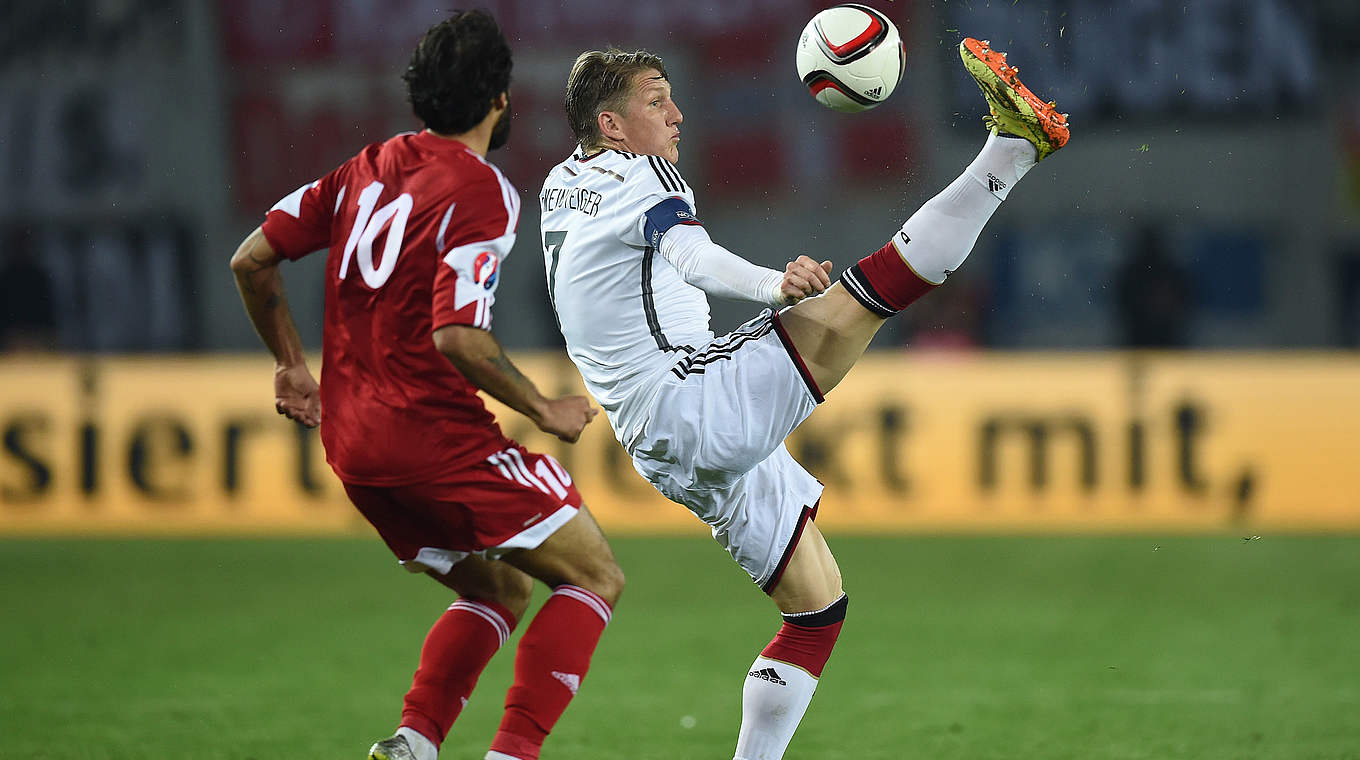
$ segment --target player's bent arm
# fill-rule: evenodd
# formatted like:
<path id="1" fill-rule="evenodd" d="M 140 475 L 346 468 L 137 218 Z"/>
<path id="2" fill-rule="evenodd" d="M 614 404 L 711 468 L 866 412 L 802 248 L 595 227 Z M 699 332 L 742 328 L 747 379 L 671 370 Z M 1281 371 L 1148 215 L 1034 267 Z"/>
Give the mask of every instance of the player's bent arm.
<path id="1" fill-rule="evenodd" d="M 784 305 L 780 291 L 782 276 L 778 271 L 752 263 L 712 241 L 706 230 L 699 225 L 676 225 L 668 230 L 662 238 L 659 247 L 662 256 L 675 267 L 685 281 L 711 295 L 729 299 L 753 301 L 772 306 Z"/>
<path id="2" fill-rule="evenodd" d="M 805 256 L 800 256 L 788 265 L 783 273 L 750 262 L 712 241 L 705 229 L 697 225 L 677 225 L 670 228 L 661 239 L 659 249 L 665 259 L 674 266 L 685 281 L 717 297 L 752 301 L 776 307 L 792 304 L 808 296 L 823 292 L 830 284 L 830 262 L 820 264 Z"/>
<path id="3" fill-rule="evenodd" d="M 274 377 L 276 411 L 311 428 L 319 424 L 321 415 L 318 386 L 306 366 L 303 345 L 288 306 L 279 265 L 283 258 L 270 244 L 258 226 L 240 245 L 231 259 L 231 266 L 241 298 L 254 328 L 273 355 L 276 363 Z"/>
<path id="4" fill-rule="evenodd" d="M 569 442 L 577 440 L 584 427 L 598 413 L 584 396 L 569 396 L 553 400 L 544 397 L 533 382 L 523 375 L 504 352 L 502 347 L 492 333 L 479 327 L 454 324 L 435 329 L 433 336 L 435 346 L 470 382 L 531 420 L 541 429 Z"/>
<path id="5" fill-rule="evenodd" d="M 240 245 L 231 259 L 231 266 L 241 297 L 254 328 L 274 356 L 279 366 L 305 365 L 304 349 L 287 303 L 279 263 L 284 259 L 273 248 L 258 226 Z"/>

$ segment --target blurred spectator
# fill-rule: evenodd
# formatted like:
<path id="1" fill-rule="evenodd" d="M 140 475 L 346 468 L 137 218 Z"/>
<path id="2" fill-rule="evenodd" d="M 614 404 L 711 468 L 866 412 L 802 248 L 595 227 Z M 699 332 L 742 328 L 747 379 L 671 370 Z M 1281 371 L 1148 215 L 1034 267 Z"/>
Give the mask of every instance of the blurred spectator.
<path id="1" fill-rule="evenodd" d="M 0 253 L 0 351 L 49 350 L 57 347 L 57 321 L 51 273 L 38 261 L 31 233 L 27 228 L 15 227 L 8 232 L 3 253 Z"/>
<path id="2" fill-rule="evenodd" d="M 1153 225 L 1146 225 L 1136 233 L 1133 247 L 1114 276 L 1118 326 L 1123 346 L 1134 348 L 1173 348 L 1187 346 L 1188 332 L 1193 311 L 1193 291 L 1187 271 L 1169 252 L 1161 231 Z"/>

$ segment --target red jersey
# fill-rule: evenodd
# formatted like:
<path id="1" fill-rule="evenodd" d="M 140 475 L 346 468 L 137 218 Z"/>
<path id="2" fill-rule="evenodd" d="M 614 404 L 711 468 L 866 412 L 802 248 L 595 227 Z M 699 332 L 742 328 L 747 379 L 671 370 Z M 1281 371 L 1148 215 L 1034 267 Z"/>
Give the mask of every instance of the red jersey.
<path id="1" fill-rule="evenodd" d="M 282 199 L 268 214 L 261 228 L 274 250 L 291 260 L 327 247 L 322 373 L 320 381 L 322 412 L 321 434 L 329 463 L 344 482 L 387 487 L 421 482 L 481 460 L 506 446 L 506 440 L 472 384 L 434 347 L 432 332 L 439 327 L 456 324 L 489 329 L 500 266 L 515 241 L 520 205 L 518 193 L 498 169 L 461 143 L 423 132 L 400 135 L 370 146 L 326 176 Z"/>

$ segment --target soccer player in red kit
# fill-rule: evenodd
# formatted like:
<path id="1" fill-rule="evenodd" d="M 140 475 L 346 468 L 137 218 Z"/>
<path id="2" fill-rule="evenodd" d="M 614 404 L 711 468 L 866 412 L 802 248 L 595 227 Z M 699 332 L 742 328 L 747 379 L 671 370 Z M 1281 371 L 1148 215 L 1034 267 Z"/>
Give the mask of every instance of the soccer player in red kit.
<path id="1" fill-rule="evenodd" d="M 396 735 L 375 743 L 368 756 L 375 760 L 433 760 L 485 666 L 525 613 L 535 577 L 554 589 L 521 638 L 503 719 L 486 758 L 531 760 L 577 690 L 625 582 L 612 552 L 565 470 L 550 456 L 531 452 L 504 436 L 476 393 L 484 390 L 563 440 L 575 441 L 597 412 L 582 395 L 547 399 L 512 364 L 489 329 L 500 268 L 515 239 L 520 208 L 519 193 L 484 156 L 509 137 L 511 51 L 495 20 L 487 12 L 459 12 L 429 30 L 417 46 L 404 77 L 414 111 L 427 129 L 368 146 L 338 169 L 282 199 L 232 256 L 232 268 L 250 319 L 275 358 L 275 406 L 280 413 L 311 427 L 320 424 L 326 456 L 353 502 L 408 570 L 426 573 L 460 595 L 428 632 Z M 279 263 L 327 248 L 323 362 L 320 387 L 309 371 L 284 294 Z"/>

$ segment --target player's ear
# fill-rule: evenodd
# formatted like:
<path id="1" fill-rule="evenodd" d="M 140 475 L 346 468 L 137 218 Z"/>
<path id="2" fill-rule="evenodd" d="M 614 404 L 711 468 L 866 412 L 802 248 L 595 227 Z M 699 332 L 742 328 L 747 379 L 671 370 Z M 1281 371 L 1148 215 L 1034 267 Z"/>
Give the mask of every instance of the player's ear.
<path id="1" fill-rule="evenodd" d="M 503 91 L 494 98 L 493 97 L 492 105 L 493 109 L 503 110 L 509 106 L 509 100 L 508 91 Z"/>
<path id="2" fill-rule="evenodd" d="M 621 140 L 624 138 L 620 122 L 614 112 L 608 111 L 603 111 L 597 117 L 597 121 L 600 132 L 605 138 L 613 140 Z"/>

